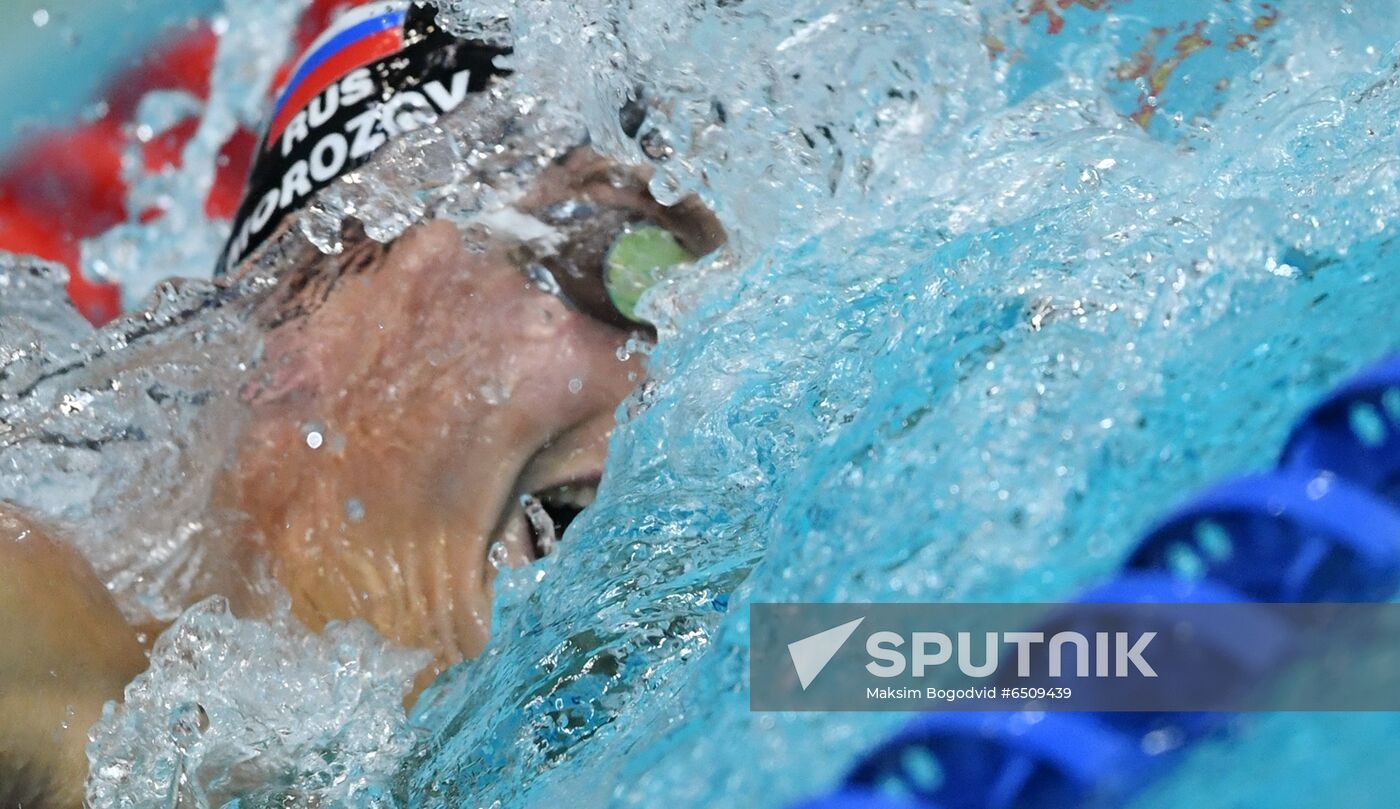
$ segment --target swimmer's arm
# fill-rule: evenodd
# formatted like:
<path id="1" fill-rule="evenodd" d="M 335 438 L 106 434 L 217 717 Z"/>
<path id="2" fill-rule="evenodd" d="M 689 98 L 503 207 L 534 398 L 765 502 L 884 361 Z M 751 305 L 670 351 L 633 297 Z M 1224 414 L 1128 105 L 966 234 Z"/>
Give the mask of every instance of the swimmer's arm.
<path id="1" fill-rule="evenodd" d="M 82 559 L 52 538 L 43 528 L 0 503 L 0 807 L 80 807 L 87 767 L 85 749 L 88 731 L 108 699 L 120 699 L 123 687 L 147 666 L 135 631 L 125 622 L 100 581 Z"/>

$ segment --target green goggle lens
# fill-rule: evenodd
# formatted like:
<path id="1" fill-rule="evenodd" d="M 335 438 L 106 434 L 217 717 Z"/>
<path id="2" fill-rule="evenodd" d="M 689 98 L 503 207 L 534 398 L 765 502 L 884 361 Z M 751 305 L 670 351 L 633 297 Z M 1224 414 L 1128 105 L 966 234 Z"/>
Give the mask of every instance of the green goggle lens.
<path id="1" fill-rule="evenodd" d="M 606 292 L 619 313 L 636 322 L 636 306 L 643 293 L 662 280 L 677 266 L 693 262 L 696 257 L 686 250 L 669 231 L 655 225 L 644 225 L 628 228 L 616 239 L 606 258 L 605 275 Z"/>

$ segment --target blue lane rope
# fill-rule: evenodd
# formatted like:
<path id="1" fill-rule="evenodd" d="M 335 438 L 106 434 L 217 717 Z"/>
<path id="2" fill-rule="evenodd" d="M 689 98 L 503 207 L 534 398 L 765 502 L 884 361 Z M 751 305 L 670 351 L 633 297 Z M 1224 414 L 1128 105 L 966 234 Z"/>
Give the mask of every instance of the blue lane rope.
<path id="1" fill-rule="evenodd" d="M 1117 577 L 1083 595 L 1077 603 L 1313 603 L 1389 601 L 1400 587 L 1400 355 L 1394 355 L 1356 376 L 1308 412 L 1295 426 L 1274 471 L 1232 479 L 1209 488 L 1152 528 L 1133 549 Z M 794 809 L 1044 809 L 1118 805 L 1170 767 L 1186 745 L 1221 727 L 1227 717 L 1221 714 L 989 712 L 924 714 L 859 759 L 836 792 L 802 803 Z M 1262 640 L 1241 651 L 1220 640 L 1234 664 L 1265 672 L 1279 661 L 1289 631 L 1262 614 L 1248 636 Z M 1181 741 L 1172 753 L 1149 755 L 1142 742 L 1148 734 L 1168 727 Z"/>

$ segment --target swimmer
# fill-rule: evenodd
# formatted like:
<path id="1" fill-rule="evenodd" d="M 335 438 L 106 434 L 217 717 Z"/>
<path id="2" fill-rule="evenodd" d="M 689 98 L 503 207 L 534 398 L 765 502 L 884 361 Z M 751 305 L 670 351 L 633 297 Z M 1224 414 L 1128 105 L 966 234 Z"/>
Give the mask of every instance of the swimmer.
<path id="1" fill-rule="evenodd" d="M 382 111 L 410 91 L 440 115 L 464 92 L 479 92 L 504 79 L 488 70 L 492 53 L 486 46 L 458 41 L 436 27 L 431 10 L 408 2 L 380 2 L 353 9 L 315 42 L 282 92 L 234 228 L 223 268 L 236 279 L 278 246 L 278 284 L 257 312 L 265 332 L 262 360 L 241 392 L 251 416 L 209 512 L 240 514 L 230 580 L 256 582 L 262 568 L 290 595 L 294 615 L 314 630 L 333 620 L 361 618 L 397 644 L 432 651 L 433 663 L 416 682 L 415 694 L 444 668 L 479 653 L 489 637 L 493 578 L 499 565 L 525 565 L 550 552 L 555 538 L 591 499 L 600 479 L 616 408 L 646 373 L 641 358 L 625 346 L 652 333 L 634 310 L 637 298 L 658 273 L 713 252 L 725 237 L 714 217 L 694 197 L 669 208 L 650 197 L 642 172 L 621 169 L 582 144 L 553 156 L 512 206 L 511 215 L 553 234 L 546 250 L 503 235 L 469 242 L 455 224 L 441 219 L 419 224 L 386 245 L 351 226 L 342 253 L 326 256 L 290 234 L 286 222 L 319 189 L 372 155 L 352 155 L 357 137 L 369 144 L 396 120 Z M 0 714 L 0 806 L 73 806 L 81 798 L 87 726 L 145 665 L 137 629 L 126 625 L 101 583 L 66 549 L 58 532 L 0 505 L 0 627 Z M 256 612 L 265 593 L 253 586 L 227 594 L 238 609 Z M 387 53 L 355 43 L 353 31 L 392 32 Z"/>
<path id="2" fill-rule="evenodd" d="M 51 529 L 0 506 L 0 808 L 73 807 L 81 805 L 87 763 L 85 755 L 87 732 L 108 700 L 120 698 L 125 684 L 147 667 L 136 629 L 128 626 L 102 583 L 78 555 L 59 543 Z"/>

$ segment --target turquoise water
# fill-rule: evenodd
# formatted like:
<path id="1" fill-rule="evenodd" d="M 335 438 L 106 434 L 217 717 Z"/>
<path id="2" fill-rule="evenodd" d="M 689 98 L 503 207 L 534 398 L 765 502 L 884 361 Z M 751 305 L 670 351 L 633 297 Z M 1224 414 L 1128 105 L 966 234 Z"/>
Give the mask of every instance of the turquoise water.
<path id="1" fill-rule="evenodd" d="M 746 700 L 746 604 L 757 601 L 1047 600 L 1065 597 L 1106 574 L 1150 521 L 1191 490 L 1225 474 L 1268 465 L 1296 414 L 1332 383 L 1396 346 L 1386 324 L 1400 294 L 1390 277 L 1397 208 L 1393 6 L 1373 4 L 1126 3 L 1066 10 L 1064 33 L 1050 37 L 1043 14 L 1023 26 L 998 4 L 812 3 L 708 7 L 678 33 L 669 14 L 617 13 L 617 41 L 601 35 L 589 55 L 559 34 L 615 7 L 591 3 L 574 18 L 516 21 L 564 70 L 529 77 L 541 87 L 596 85 L 603 55 L 625 52 L 623 77 L 665 85 L 693 116 L 713 97 L 765 100 L 697 138 L 682 130 L 660 182 L 701 189 L 725 215 L 761 235 L 724 292 L 707 292 L 652 355 L 655 385 L 631 406 L 605 493 L 541 583 L 528 583 L 500 609 L 501 644 L 441 680 L 414 713 L 433 733 L 433 753 L 410 769 L 413 803 L 539 806 L 566 800 L 584 805 L 777 806 L 832 784 L 859 750 L 901 721 L 893 716 L 752 714 Z M 1354 784 L 1396 783 L 1392 762 L 1370 753 L 1398 728 L 1393 717 L 1263 717 L 1237 739 L 1206 748 L 1142 805 L 1247 806 L 1380 805 L 1385 795 Z M 1153 70 L 1188 48 L 1197 23 L 1208 44 L 1182 59 L 1153 108 L 1140 99 Z M 1157 39 L 1147 80 L 1119 67 L 1150 38 Z M 988 59 L 989 34 L 1020 57 Z M 608 101 L 585 113 L 601 129 Z M 1152 108 L 1145 129 L 1125 117 Z"/>
<path id="2" fill-rule="evenodd" d="M 1400 226 L 1400 15 L 1395 3 L 1065 2 L 1062 30 L 1036 3 L 800 0 L 796 2 L 503 2 L 444 3 L 464 29 L 514 31 L 518 93 L 554 100 L 535 132 L 586 127 L 601 150 L 655 165 L 658 196 L 701 192 L 733 232 L 731 251 L 644 300 L 661 326 L 648 383 L 623 405 L 601 496 L 542 567 L 503 575 L 492 644 L 484 655 L 445 674 L 404 719 L 391 710 L 407 661 L 350 628 L 319 638 L 198 608 L 167 635 L 184 639 L 103 724 L 93 753 L 101 794 L 130 806 L 167 805 L 178 768 L 227 793 L 230 772 L 258 777 L 240 806 L 267 805 L 290 784 L 348 805 L 781 807 L 833 785 L 853 759 L 903 718 L 876 714 L 755 714 L 748 709 L 746 605 L 759 601 L 1052 600 L 1067 597 L 1111 572 L 1140 531 L 1189 491 L 1225 475 L 1270 464 L 1295 416 L 1338 380 L 1397 347 L 1390 325 L 1400 294 L 1392 275 Z M 1258 716 L 1194 753 L 1139 806 L 1382 806 L 1396 785 L 1394 716 Z M 189 390 L 219 391 L 254 341 L 238 320 L 173 325 L 167 347 L 198 343 L 156 374 Z M 98 458 L 64 454 L 39 477 L 17 447 L 0 456 L 0 492 L 82 521 L 85 505 L 55 495 L 74 477 L 99 475 L 142 450 L 124 446 Z M 377 211 L 386 236 L 435 198 L 421 184 L 334 194 L 307 219 L 313 238 L 348 209 Z M 426 133 L 394 156 L 435 177 L 474 158 L 471 121 Z M 134 526 L 167 558 L 190 559 L 176 524 L 148 523 L 189 503 L 152 505 L 113 482 L 108 510 L 146 506 Z M 221 420 L 180 409 L 177 427 L 150 427 L 151 442 L 173 434 L 191 451 L 213 451 L 231 438 Z M 640 83 L 656 101 L 638 144 L 617 129 L 619 100 Z M 300 713 L 261 706 L 268 682 L 345 685 L 308 691 Z M 152 576 L 116 588 L 156 613 L 179 601 Z M 201 740 L 164 738 L 194 699 L 212 711 Z M 277 646 L 277 659 L 230 673 L 227 650 Z M 252 718 L 287 730 L 248 758 Z M 133 405 L 90 385 L 88 410 Z M 166 293 L 167 314 L 209 292 Z M 138 564 L 92 548 L 111 570 Z M 38 388 L 55 402 L 77 379 Z M 31 403 L 23 418 L 51 418 Z"/>
<path id="3" fill-rule="evenodd" d="M 217 0 L 29 0 L 6 3 L 0 10 L 0 45 L 5 51 L 5 72 L 0 78 L 0 122 L 0 149 L 8 149 L 22 141 L 25 135 L 50 126 L 62 126 L 83 115 L 90 114 L 106 79 L 136 62 L 143 53 L 171 30 L 188 24 L 197 15 L 207 15 L 220 7 Z"/>

